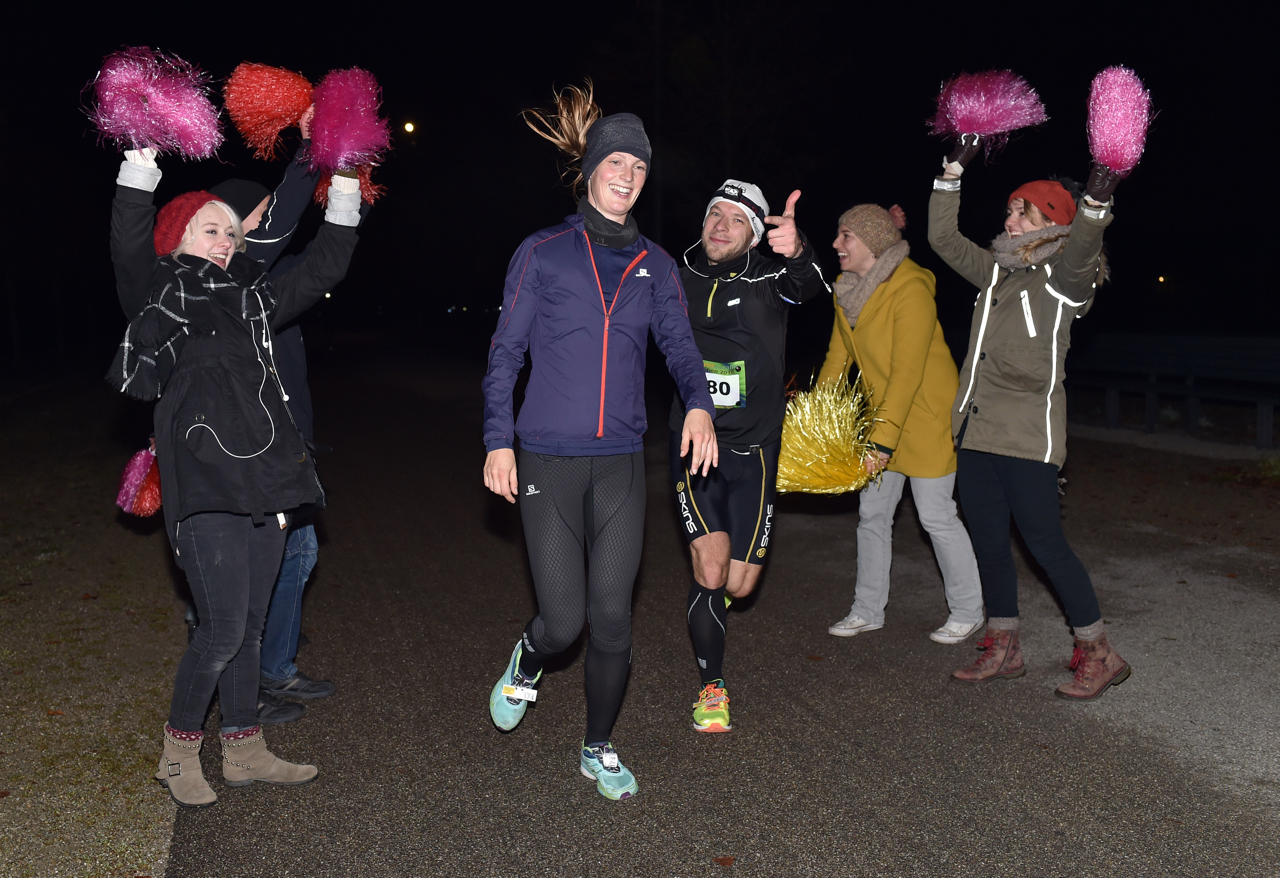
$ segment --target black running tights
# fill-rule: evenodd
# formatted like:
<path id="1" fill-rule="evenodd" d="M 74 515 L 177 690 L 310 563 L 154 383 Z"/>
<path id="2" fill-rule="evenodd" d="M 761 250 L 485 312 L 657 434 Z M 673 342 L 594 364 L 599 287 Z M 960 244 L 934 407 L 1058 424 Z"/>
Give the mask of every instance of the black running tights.
<path id="1" fill-rule="evenodd" d="M 540 613 L 526 626 L 526 648 L 520 671 L 532 677 L 546 658 L 570 647 L 587 621 L 591 630 L 586 659 L 587 725 L 585 740 L 589 743 L 608 740 L 621 703 L 629 670 L 631 646 L 631 595 L 641 556 L 646 497 L 643 452 L 599 457 L 559 457 L 520 451 L 518 456 L 519 502 Z"/>

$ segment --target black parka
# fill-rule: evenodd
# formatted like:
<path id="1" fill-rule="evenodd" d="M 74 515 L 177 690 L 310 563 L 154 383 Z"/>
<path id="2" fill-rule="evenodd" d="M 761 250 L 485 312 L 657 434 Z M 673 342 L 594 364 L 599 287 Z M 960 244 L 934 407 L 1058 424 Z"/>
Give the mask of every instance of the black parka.
<path id="1" fill-rule="evenodd" d="M 161 345 L 175 326 L 181 327 L 180 352 L 160 384 L 155 414 L 156 447 L 167 528 L 172 540 L 179 522 L 193 513 L 217 511 L 251 515 L 255 521 L 307 504 L 322 502 L 323 495 L 308 448 L 292 417 L 275 373 L 270 330 L 293 319 L 343 279 L 357 240 L 355 229 L 325 223 L 301 265 L 277 278 L 268 277 L 261 264 L 238 253 L 225 270 L 202 258 L 187 256 L 156 258 L 153 247 L 154 210 L 151 193 L 120 185 L 113 203 L 111 246 L 121 306 L 131 318 L 129 342 L 142 352 Z M 128 352 L 123 344 L 108 380 L 132 394 L 146 398 L 145 388 L 121 387 Z"/>

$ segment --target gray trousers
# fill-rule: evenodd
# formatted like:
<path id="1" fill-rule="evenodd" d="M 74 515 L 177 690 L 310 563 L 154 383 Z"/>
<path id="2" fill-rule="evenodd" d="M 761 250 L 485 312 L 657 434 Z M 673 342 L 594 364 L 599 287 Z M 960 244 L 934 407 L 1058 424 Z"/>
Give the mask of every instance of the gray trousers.
<path id="1" fill-rule="evenodd" d="M 954 473 L 938 478 L 910 478 L 912 493 L 921 523 L 930 536 L 944 582 L 944 590 L 950 613 L 948 622 L 967 623 L 982 622 L 984 618 L 983 600 L 978 569 L 969 535 L 958 517 L 953 492 L 956 477 Z M 885 471 L 878 484 L 869 484 L 860 494 L 857 540 L 857 577 L 853 612 L 874 624 L 883 624 L 890 586 L 893 517 L 909 477 L 899 473 Z"/>

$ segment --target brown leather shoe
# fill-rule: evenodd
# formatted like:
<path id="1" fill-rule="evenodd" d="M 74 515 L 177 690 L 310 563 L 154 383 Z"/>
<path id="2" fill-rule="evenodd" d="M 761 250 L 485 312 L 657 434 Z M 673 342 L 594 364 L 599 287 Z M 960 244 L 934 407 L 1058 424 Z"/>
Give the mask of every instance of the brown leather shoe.
<path id="1" fill-rule="evenodd" d="M 978 683 L 1001 679 L 1010 679 L 1022 676 L 1026 673 L 1019 641 L 1019 632 L 1015 630 L 992 629 L 988 627 L 984 639 L 976 645 L 983 651 L 980 657 L 970 667 L 953 672 L 952 677 L 957 681 L 969 683 Z"/>
<path id="2" fill-rule="evenodd" d="M 199 755 L 203 740 L 184 741 L 170 735 L 166 726 L 164 736 L 164 748 L 156 776 L 160 784 L 167 788 L 176 803 L 184 807 L 204 807 L 214 804 L 218 798 L 203 776 Z"/>
<path id="3" fill-rule="evenodd" d="M 226 784 L 233 787 L 246 786 L 255 781 L 281 785 L 296 785 L 311 782 L 318 774 L 318 768 L 312 765 L 291 763 L 278 758 L 268 750 L 260 728 L 250 737 L 232 740 L 225 736 L 221 737 L 223 748 L 223 776 Z"/>
<path id="4" fill-rule="evenodd" d="M 1111 647 L 1105 631 L 1097 640 L 1075 639 L 1075 648 L 1069 669 L 1076 671 L 1073 680 L 1059 687 L 1055 692 L 1056 697 L 1072 700 L 1092 700 L 1098 698 L 1111 686 L 1120 684 L 1131 675 L 1131 666 Z"/>

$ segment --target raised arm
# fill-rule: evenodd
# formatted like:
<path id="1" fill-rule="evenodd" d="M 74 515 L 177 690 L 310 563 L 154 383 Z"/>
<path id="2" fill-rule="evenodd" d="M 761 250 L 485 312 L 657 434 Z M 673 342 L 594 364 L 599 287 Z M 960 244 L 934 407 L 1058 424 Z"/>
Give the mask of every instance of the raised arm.
<path id="1" fill-rule="evenodd" d="M 775 226 L 767 234 L 768 241 L 775 254 L 783 258 L 786 264 L 786 272 L 778 280 L 778 294 L 787 302 L 797 304 L 823 294 L 830 294 L 831 290 L 823 278 L 814 249 L 807 238 L 795 223 L 796 204 L 802 194 L 798 189 L 789 196 L 782 215 L 765 217 L 765 221 Z"/>
<path id="2" fill-rule="evenodd" d="M 307 250 L 306 257 L 299 266 L 273 279 L 278 302 L 271 318 L 272 328 L 278 327 L 297 317 L 344 279 L 358 238 L 356 227 L 359 223 L 360 196 L 358 178 L 335 174 L 330 187 L 326 221 Z"/>
<path id="3" fill-rule="evenodd" d="M 154 150 L 128 150 L 120 167 L 112 210 L 110 245 L 119 302 L 126 317 L 131 319 L 144 309 L 152 292 L 156 262 L 153 233 L 155 217 L 153 193 L 161 178 L 161 173 L 154 160 Z"/>
<path id="4" fill-rule="evenodd" d="M 320 174 L 310 171 L 304 157 L 309 144 L 310 122 L 308 114 L 314 114 L 314 108 L 309 108 L 300 124 L 303 134 L 303 140 L 292 162 L 287 166 L 283 179 L 272 194 L 258 228 L 246 234 L 247 256 L 263 263 L 269 271 L 287 247 L 306 209 L 311 202 Z"/>

